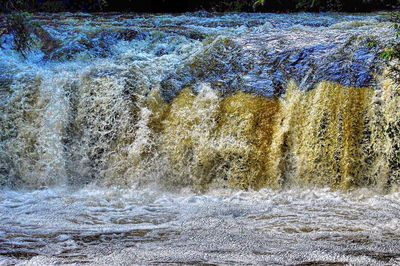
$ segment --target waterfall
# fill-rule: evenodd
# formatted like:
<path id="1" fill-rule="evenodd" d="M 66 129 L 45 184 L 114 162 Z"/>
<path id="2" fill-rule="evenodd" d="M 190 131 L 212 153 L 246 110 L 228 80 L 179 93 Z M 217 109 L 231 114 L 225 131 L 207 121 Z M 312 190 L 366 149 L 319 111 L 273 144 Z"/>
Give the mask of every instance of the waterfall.
<path id="1" fill-rule="evenodd" d="M 268 187 L 277 188 L 289 186 L 328 186 L 333 188 L 346 189 L 357 187 L 376 187 L 381 190 L 391 189 L 399 184 L 398 154 L 399 140 L 399 107 L 398 86 L 389 79 L 383 79 L 381 91 L 365 88 L 348 88 L 334 83 L 322 82 L 313 90 L 307 92 L 299 90 L 293 81 L 282 98 L 269 98 L 238 92 L 224 96 L 203 83 L 196 91 L 190 88 L 183 89 L 171 103 L 165 103 L 156 91 L 146 96 L 133 96 L 124 94 L 124 86 L 117 81 L 101 78 L 86 81 L 76 88 L 81 93 L 75 105 L 67 100 L 63 77 L 59 80 L 42 81 L 29 96 L 28 101 L 33 103 L 29 110 L 21 109 L 18 114 L 23 120 L 19 125 L 18 134 L 8 145 L 7 156 L 18 155 L 17 161 L 30 168 L 26 169 L 11 164 L 6 166 L 7 174 L 2 180 L 13 177 L 33 186 L 79 182 L 83 179 L 112 184 L 129 184 L 148 183 L 150 179 L 171 187 L 189 186 L 196 190 L 203 190 L 213 187 L 232 187 L 258 189 Z M 68 122 L 74 128 L 66 131 Z M 159 177 L 152 177 L 151 172 Z"/>
<path id="2" fill-rule="evenodd" d="M 33 20 L 42 26 L 47 42 L 40 42 L 40 35 L 24 58 L 13 49 L 12 36 L 6 33 L 0 34 L 0 265 L 156 265 L 160 264 L 211 265 L 400 265 L 400 85 L 387 62 L 380 57 L 384 49 L 397 41 L 387 14 L 219 14 L 201 13 L 172 15 L 124 14 L 57 14 L 33 14 Z"/>
<path id="3" fill-rule="evenodd" d="M 400 182 L 399 165 L 399 85 L 394 82 L 373 49 L 366 44 L 373 36 L 362 37 L 368 30 L 391 36 L 390 25 L 373 17 L 308 17 L 302 14 L 287 23 L 280 15 L 242 18 L 251 26 L 234 27 L 238 20 L 236 16 L 219 18 L 224 28 L 214 28 L 212 18 L 201 18 L 198 22 L 187 16 L 178 17 L 132 18 L 117 23 L 104 18 L 101 23 L 111 28 L 81 27 L 79 22 L 64 14 L 59 17 L 60 25 L 48 26 L 47 30 L 63 44 L 46 57 L 54 59 L 41 66 L 40 51 L 34 51 L 25 63 L 10 47 L 2 51 L 2 65 L 7 69 L 1 105 L 0 180 L 1 185 L 34 188 L 65 185 L 78 185 L 94 183 L 105 186 L 119 185 L 133 187 L 153 184 L 170 189 L 188 187 L 196 191 L 206 191 L 211 188 L 232 188 L 251 189 L 297 187 L 328 187 L 345 190 L 361 187 L 371 187 L 380 191 L 396 190 Z M 175 25 L 184 23 L 197 34 L 187 36 Z M 304 36 L 311 32 L 315 37 L 313 43 Z M 321 24 L 310 26 L 310 19 L 318 19 Z M 99 38 L 104 38 L 104 45 L 95 47 Z M 150 22 L 157 24 L 156 28 L 146 28 Z M 176 27 L 173 32 L 168 28 L 171 23 Z M 136 22 L 135 31 L 130 25 Z M 276 40 L 285 40 L 281 45 Z M 89 46 L 90 37 L 94 43 Z"/>

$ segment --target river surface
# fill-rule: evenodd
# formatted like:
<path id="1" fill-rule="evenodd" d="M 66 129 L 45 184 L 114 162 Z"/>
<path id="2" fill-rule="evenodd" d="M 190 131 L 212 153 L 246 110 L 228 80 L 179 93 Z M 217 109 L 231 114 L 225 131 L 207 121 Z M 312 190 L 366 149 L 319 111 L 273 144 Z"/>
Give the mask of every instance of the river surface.
<path id="1" fill-rule="evenodd" d="M 85 263 L 94 265 L 169 264 L 198 265 L 330 265 L 396 265 L 400 263 L 400 197 L 398 193 L 385 196 L 377 196 L 366 190 L 345 194 L 321 190 L 262 191 L 258 192 L 213 191 L 203 195 L 195 195 L 191 193 L 169 194 L 150 189 L 146 190 L 101 189 L 92 187 L 76 191 L 63 189 L 45 190 L 31 192 L 3 191 L 1 198 L 1 211 L 0 240 L 2 264 L 41 265 Z"/>
<path id="2" fill-rule="evenodd" d="M 101 14 L 35 14 L 32 19 L 41 25 L 45 33 L 36 33 L 33 48 L 23 57 L 14 50 L 12 33 L 0 35 L 0 265 L 349 265 L 400 265 L 400 100 L 399 86 L 385 71 L 386 65 L 379 56 L 385 46 L 394 41 L 394 33 L 386 14 L 219 14 L 201 13 L 173 15 Z"/>

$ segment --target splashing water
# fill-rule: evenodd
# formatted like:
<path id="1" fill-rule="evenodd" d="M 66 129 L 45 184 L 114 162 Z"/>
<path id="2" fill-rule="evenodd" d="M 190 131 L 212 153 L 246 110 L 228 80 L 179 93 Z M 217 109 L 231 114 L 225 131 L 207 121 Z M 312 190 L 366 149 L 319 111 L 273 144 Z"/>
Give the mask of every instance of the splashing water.
<path id="1" fill-rule="evenodd" d="M 87 262 L 96 265 L 125 263 L 244 264 L 315 264 L 330 263 L 364 265 L 369 264 L 384 265 L 400 263 L 399 200 L 397 193 L 400 183 L 400 86 L 391 79 L 378 55 L 381 50 L 394 36 L 391 26 L 380 15 L 240 14 L 216 15 L 199 13 L 174 16 L 129 15 L 39 14 L 34 17 L 54 39 L 51 46 L 38 43 L 24 61 L 11 47 L 10 36 L 1 35 L 0 70 L 0 184 L 3 188 L 0 198 L 0 263 L 38 265 Z"/>
<path id="2" fill-rule="evenodd" d="M 73 192 L 63 189 L 28 192 L 3 191 L 1 198 L 1 212 L 5 214 L 1 218 L 1 254 L 0 261 L 5 264 L 37 265 L 80 264 L 99 265 L 142 264 L 218 264 L 254 265 L 265 264 L 272 265 L 302 264 L 323 265 L 335 263 L 339 265 L 396 265 L 400 262 L 399 245 L 399 193 L 388 196 L 375 196 L 367 191 L 358 191 L 348 195 L 316 189 L 312 190 L 270 191 L 249 192 L 211 191 L 203 195 L 195 195 L 190 193 L 174 194 L 163 193 L 153 189 L 147 190 L 104 189 L 92 187 Z"/>

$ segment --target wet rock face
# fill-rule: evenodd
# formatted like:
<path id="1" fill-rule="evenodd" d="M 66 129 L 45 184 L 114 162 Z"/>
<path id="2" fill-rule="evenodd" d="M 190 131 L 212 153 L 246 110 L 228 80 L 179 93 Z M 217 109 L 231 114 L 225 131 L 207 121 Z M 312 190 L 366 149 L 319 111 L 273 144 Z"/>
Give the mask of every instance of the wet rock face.
<path id="1" fill-rule="evenodd" d="M 380 16 L 362 16 L 294 14 L 290 15 L 253 14 L 215 15 L 207 13 L 199 13 L 176 16 L 144 16 L 109 14 L 96 16 L 80 14 L 37 15 L 34 20 L 43 26 L 36 34 L 43 44 L 38 47 L 44 61 L 57 62 L 69 62 L 98 59 L 121 60 L 120 64 L 159 60 L 164 64 L 174 61 L 175 68 L 156 77 L 163 99 L 170 101 L 185 87 L 196 88 L 198 84 L 205 82 L 226 95 L 239 90 L 269 97 L 282 94 L 289 81 L 293 80 L 304 90 L 312 89 L 320 81 L 329 81 L 352 87 L 375 87 L 376 77 L 382 73 L 382 63 L 377 55 L 385 45 L 381 40 L 390 41 L 392 34 L 389 23 L 384 22 Z M 8 36 L 2 35 L 2 48 L 7 49 Z M 369 45 L 370 39 L 377 43 L 373 46 Z M 158 76 L 154 72 L 150 76 Z"/>
<path id="2" fill-rule="evenodd" d="M 317 84 L 322 81 L 331 81 L 349 87 L 374 87 L 376 83 L 374 76 L 381 74 L 380 60 L 375 50 L 367 48 L 364 44 L 366 42 L 355 41 L 347 44 L 323 42 L 316 44 L 310 43 L 306 40 L 302 40 L 304 46 L 292 48 L 284 45 L 289 41 L 282 38 L 280 47 L 276 49 L 267 45 L 254 50 L 247 50 L 246 56 L 249 58 L 257 58 L 257 62 L 252 65 L 250 69 L 245 75 L 245 80 L 244 87 L 248 90 L 265 95 L 269 95 L 269 93 L 279 94 L 290 80 L 294 80 L 304 90 L 312 89 Z M 254 42 L 258 42 L 257 38 Z"/>
<path id="3" fill-rule="evenodd" d="M 240 44 L 229 38 L 225 37 L 218 37 L 208 45 L 200 52 L 194 56 L 185 64 L 175 72 L 161 82 L 162 92 L 162 96 L 168 101 L 174 98 L 179 91 L 184 87 L 193 86 L 198 82 L 206 82 L 211 84 L 215 88 L 225 93 L 229 93 L 239 90 L 242 86 L 243 82 L 241 76 L 242 74 L 247 72 L 250 67 L 247 58 L 244 57 L 243 48 Z"/>
<path id="4" fill-rule="evenodd" d="M 202 51 L 195 56 L 174 74 L 162 82 L 166 98 L 171 97 L 183 87 L 193 86 L 200 81 L 211 83 L 214 87 L 226 93 L 238 90 L 249 92 L 268 97 L 282 94 L 289 81 L 295 81 L 302 90 L 310 90 L 323 81 L 331 81 L 347 87 L 375 87 L 377 82 L 376 77 L 381 75 L 383 70 L 383 63 L 378 55 L 385 43 L 375 42 L 376 39 L 390 40 L 388 24 L 382 23 L 380 29 L 377 22 L 370 22 L 358 23 L 352 22 L 330 25 L 323 21 L 311 23 L 305 21 L 303 26 L 275 26 L 269 24 L 257 27 L 250 32 L 228 37 L 217 37 L 213 42 L 206 44 Z M 369 45 L 373 39 L 374 45 Z"/>

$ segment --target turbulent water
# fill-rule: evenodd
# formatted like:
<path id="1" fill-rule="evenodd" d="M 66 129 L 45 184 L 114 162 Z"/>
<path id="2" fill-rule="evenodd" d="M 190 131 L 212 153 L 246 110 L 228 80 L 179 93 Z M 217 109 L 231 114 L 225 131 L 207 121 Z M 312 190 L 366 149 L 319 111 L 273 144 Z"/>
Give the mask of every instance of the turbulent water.
<path id="1" fill-rule="evenodd" d="M 36 44 L 24 58 L 13 49 L 13 35 L 1 35 L 0 66 L 0 232 L 0 264 L 48 265 L 61 263 L 122 264 L 284 264 L 316 265 L 320 264 L 393 265 L 400 263 L 400 202 L 398 193 L 400 182 L 400 88 L 379 55 L 395 36 L 386 15 L 306 14 L 279 15 L 265 14 L 218 14 L 198 13 L 174 16 L 166 15 L 88 14 L 35 14 L 34 19 L 45 30 L 35 36 Z"/>
<path id="2" fill-rule="evenodd" d="M 214 191 L 204 195 L 193 195 L 189 193 L 173 194 L 158 193 L 153 190 L 132 190 L 88 188 L 72 193 L 67 190 L 46 190 L 31 192 L 4 192 L 1 197 L 1 205 L 0 244 L 2 256 L 0 263 L 19 263 L 23 265 L 48 265 L 66 263 L 75 264 L 88 263 L 94 265 L 152 265 L 156 264 L 211 265 L 347 265 L 398 265 L 400 261 L 400 222 L 399 193 L 388 196 L 374 196 L 367 191 L 360 191 L 350 196 L 323 190 L 239 192 Z"/>

